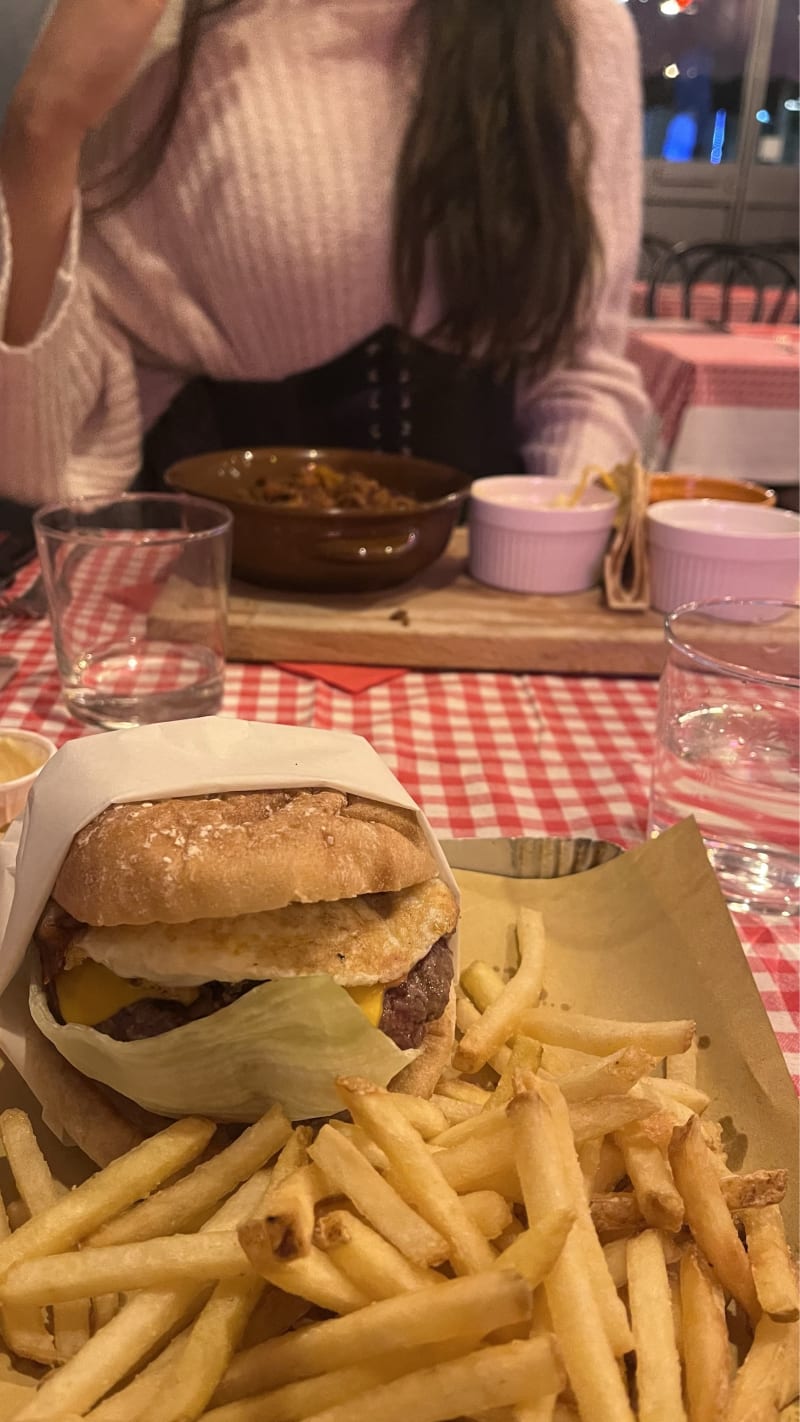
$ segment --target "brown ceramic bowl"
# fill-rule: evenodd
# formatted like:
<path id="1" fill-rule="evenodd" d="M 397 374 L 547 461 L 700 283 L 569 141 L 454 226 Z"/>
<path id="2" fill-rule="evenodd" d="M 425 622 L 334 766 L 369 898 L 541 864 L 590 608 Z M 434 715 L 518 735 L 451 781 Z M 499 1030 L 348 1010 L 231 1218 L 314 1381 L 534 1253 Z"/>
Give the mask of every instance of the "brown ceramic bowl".
<path id="1" fill-rule="evenodd" d="M 459 511 L 468 494 L 470 478 L 454 468 L 409 457 L 342 449 L 263 448 L 217 452 L 181 461 L 169 470 L 165 479 L 169 487 L 219 501 L 233 513 L 233 572 L 236 577 L 270 587 L 296 591 L 340 593 L 376 592 L 407 581 L 436 560 L 446 548 Z M 257 478 L 267 472 L 290 473 L 312 460 L 327 464 L 337 470 L 362 472 L 400 494 L 410 495 L 419 501 L 418 507 L 408 511 L 312 510 L 278 507 L 259 502 L 253 488 Z"/>
<path id="2" fill-rule="evenodd" d="M 774 506 L 776 501 L 775 491 L 753 482 L 677 473 L 652 473 L 649 479 L 649 503 L 678 499 L 721 499 L 727 501 L 745 502 Z"/>

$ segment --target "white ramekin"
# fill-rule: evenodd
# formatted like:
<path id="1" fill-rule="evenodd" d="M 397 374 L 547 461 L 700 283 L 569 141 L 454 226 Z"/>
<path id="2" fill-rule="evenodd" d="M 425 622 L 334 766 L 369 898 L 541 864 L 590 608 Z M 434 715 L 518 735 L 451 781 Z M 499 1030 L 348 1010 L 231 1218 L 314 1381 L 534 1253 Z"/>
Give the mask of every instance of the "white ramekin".
<path id="1" fill-rule="evenodd" d="M 554 506 L 557 500 L 573 493 L 577 481 L 514 475 L 479 479 L 471 487 L 469 536 L 471 573 L 477 580 L 495 587 L 523 593 L 564 594 L 587 590 L 599 580 L 603 559 L 617 508 L 617 497 L 611 492 L 591 485 L 575 507 Z"/>
<path id="2" fill-rule="evenodd" d="M 0 739 L 7 739 L 25 743 L 37 748 L 42 754 L 41 763 L 26 775 L 10 781 L 0 782 L 0 828 L 7 826 L 23 809 L 32 786 L 44 765 L 56 752 L 57 748 L 53 742 L 39 733 L 19 729 L 15 727 L 0 725 Z"/>
<path id="3" fill-rule="evenodd" d="M 791 511 L 759 505 L 703 499 L 667 501 L 650 506 L 647 517 L 652 607 L 667 614 L 684 603 L 720 598 L 797 600 L 800 577 L 800 517 Z"/>

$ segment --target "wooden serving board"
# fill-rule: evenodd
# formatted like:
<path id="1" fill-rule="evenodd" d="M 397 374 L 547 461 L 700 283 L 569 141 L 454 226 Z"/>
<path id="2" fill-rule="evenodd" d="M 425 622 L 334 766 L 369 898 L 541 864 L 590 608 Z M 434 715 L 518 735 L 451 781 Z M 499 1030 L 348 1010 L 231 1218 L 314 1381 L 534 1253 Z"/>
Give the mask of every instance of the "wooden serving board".
<path id="1" fill-rule="evenodd" d="M 445 555 L 415 581 L 381 594 L 343 595 L 287 594 L 234 582 L 229 612 L 229 658 L 238 661 L 300 661 L 452 669 L 633 675 L 659 675 L 664 657 L 663 616 L 654 612 L 612 612 L 606 607 L 601 589 L 567 596 L 525 595 L 493 589 L 474 581 L 466 572 L 466 529 L 457 529 Z"/>

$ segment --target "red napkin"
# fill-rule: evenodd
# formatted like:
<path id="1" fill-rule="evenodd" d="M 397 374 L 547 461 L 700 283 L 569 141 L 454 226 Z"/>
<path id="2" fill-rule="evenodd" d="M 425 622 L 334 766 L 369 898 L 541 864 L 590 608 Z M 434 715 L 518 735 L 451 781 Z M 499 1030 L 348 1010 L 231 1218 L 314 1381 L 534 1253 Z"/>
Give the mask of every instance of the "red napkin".
<path id="1" fill-rule="evenodd" d="M 302 663 L 280 661 L 274 664 L 280 668 L 295 674 L 313 679 L 318 679 L 338 689 L 355 694 L 397 678 L 405 674 L 405 668 L 375 667 L 330 664 Z"/>

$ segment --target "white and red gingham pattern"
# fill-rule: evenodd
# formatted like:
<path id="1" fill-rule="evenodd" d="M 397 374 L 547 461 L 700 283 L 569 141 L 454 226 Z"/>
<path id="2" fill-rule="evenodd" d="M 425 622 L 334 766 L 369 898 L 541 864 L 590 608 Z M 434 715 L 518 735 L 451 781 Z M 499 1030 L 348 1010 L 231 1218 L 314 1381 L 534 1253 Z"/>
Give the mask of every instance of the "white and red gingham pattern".
<path id="1" fill-rule="evenodd" d="M 691 296 L 691 317 L 696 320 L 719 321 L 722 314 L 722 287 L 718 282 L 702 282 L 693 286 Z M 678 319 L 682 317 L 683 287 L 677 282 L 659 283 L 657 295 L 656 312 L 658 318 Z M 754 293 L 751 287 L 737 286 L 730 292 L 729 319 L 734 322 L 749 322 L 754 306 Z M 631 296 L 630 315 L 640 318 L 647 316 L 648 281 L 640 280 L 633 284 Z M 796 320 L 798 311 L 798 293 L 792 290 L 787 296 L 779 319 L 788 323 Z M 762 311 L 766 315 L 772 313 L 781 295 L 778 287 L 765 288 Z"/>
<path id="2" fill-rule="evenodd" d="M 130 530 L 103 531 L 103 535 L 51 551 L 51 571 L 57 582 L 60 613 L 60 653 L 68 669 L 83 666 L 82 685 L 101 682 L 107 694 L 123 697 L 140 693 L 175 693 L 194 681 L 220 677 L 222 671 L 224 634 L 224 589 L 221 559 L 217 560 L 210 545 L 202 544 L 193 550 L 195 571 L 211 574 L 217 570 L 219 580 L 214 586 L 192 587 L 193 619 L 203 629 L 202 646 L 198 653 L 187 641 L 184 650 L 159 646 L 145 657 L 138 646 L 135 658 L 128 655 L 135 643 L 145 644 L 152 608 L 170 577 L 180 576 L 182 554 L 187 550 L 175 539 L 180 536 L 173 528 L 137 535 Z M 19 580 L 22 587 L 30 580 L 31 570 L 27 568 Z M 105 658 L 114 653 L 113 674 Z"/>
<path id="3" fill-rule="evenodd" d="M 244 718 L 353 731 L 369 739 L 428 815 L 441 837 L 545 835 L 597 837 L 629 846 L 644 836 L 657 695 L 656 683 L 648 680 L 509 675 L 497 673 L 411 672 L 356 695 L 269 666 L 233 664 L 227 667 L 223 712 Z M 72 720 L 60 703 L 57 673 L 48 623 L 0 622 L 0 651 L 19 658 L 19 673 L 0 695 L 0 723 L 42 731 L 58 742 L 89 732 Z M 792 1075 L 800 1085 L 800 953 L 796 928 L 747 916 L 736 921 L 758 987 Z"/>
<path id="4" fill-rule="evenodd" d="M 800 391 L 800 367 L 796 329 L 782 326 L 740 326 L 730 333 L 651 330 L 642 327 L 629 333 L 627 356 L 640 368 L 645 388 L 661 420 L 663 439 L 672 446 L 688 406 L 707 406 L 796 410 Z"/>

